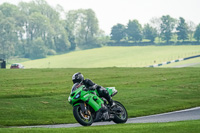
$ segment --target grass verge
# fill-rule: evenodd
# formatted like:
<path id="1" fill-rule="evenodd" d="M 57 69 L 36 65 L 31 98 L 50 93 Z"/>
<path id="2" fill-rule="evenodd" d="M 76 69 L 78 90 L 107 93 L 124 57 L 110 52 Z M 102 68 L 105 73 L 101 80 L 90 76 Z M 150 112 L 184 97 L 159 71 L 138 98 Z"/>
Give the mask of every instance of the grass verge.
<path id="1" fill-rule="evenodd" d="M 165 69 L 157 68 L 99 68 L 93 69 L 35 69 L 13 70 L 0 70 L 0 125 L 5 126 L 28 125 L 48 124 L 65 123 L 72 123 L 76 122 L 73 116 L 72 110 L 72 106 L 68 104 L 67 98 L 71 90 L 72 83 L 71 78 L 75 72 L 82 72 L 86 78 L 90 78 L 96 83 L 103 86 L 115 86 L 118 91 L 118 93 L 113 99 L 121 102 L 126 108 L 130 117 L 140 116 L 160 113 L 200 106 L 200 68 L 183 68 L 179 69 L 163 68 Z"/>
<path id="2" fill-rule="evenodd" d="M 76 133 L 91 132 L 100 133 L 104 132 L 105 133 L 196 133 L 200 132 L 200 120 L 195 120 L 197 121 L 187 121 L 177 122 L 161 123 L 157 123 L 137 124 L 121 124 L 113 125 L 101 126 L 87 127 L 67 128 L 58 128 L 54 129 L 46 128 L 28 128 L 24 129 L 20 128 L 0 128 L 0 132 L 5 133 L 9 133 L 13 132 L 18 133 L 33 133 L 37 132 L 44 133 L 50 132 L 57 133 L 71 132 Z"/>

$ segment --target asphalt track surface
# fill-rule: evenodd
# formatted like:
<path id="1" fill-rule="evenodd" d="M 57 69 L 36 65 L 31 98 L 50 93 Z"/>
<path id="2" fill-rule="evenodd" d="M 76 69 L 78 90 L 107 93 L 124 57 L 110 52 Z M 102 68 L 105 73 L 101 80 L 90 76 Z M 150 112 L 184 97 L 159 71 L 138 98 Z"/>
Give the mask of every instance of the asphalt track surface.
<path id="1" fill-rule="evenodd" d="M 127 122 L 125 123 L 153 123 L 170 122 L 177 121 L 194 120 L 200 120 L 200 107 L 195 107 L 197 108 L 193 108 L 184 110 L 177 111 L 166 113 L 154 115 L 146 116 L 143 117 L 129 118 Z M 63 124 L 51 125 L 47 125 L 29 126 L 22 126 L 18 128 L 65 128 L 76 127 L 80 127 L 81 125 L 77 123 L 73 124 Z M 116 123 L 112 122 L 99 122 L 97 123 L 93 123 L 92 126 L 107 125 L 112 125 Z"/>
<path id="2" fill-rule="evenodd" d="M 189 63 L 191 64 L 187 64 L 175 66 L 171 67 L 173 68 L 179 68 L 188 67 L 200 64 L 200 63 Z"/>

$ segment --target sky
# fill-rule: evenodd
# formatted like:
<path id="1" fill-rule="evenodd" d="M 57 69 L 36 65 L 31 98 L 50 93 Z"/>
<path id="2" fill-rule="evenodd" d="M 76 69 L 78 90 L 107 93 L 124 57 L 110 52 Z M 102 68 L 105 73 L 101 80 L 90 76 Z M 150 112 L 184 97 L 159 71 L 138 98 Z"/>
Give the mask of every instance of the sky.
<path id="1" fill-rule="evenodd" d="M 109 35 L 113 26 L 119 23 L 125 25 L 127 25 L 128 21 L 131 20 L 136 19 L 140 22 L 139 23 L 143 25 L 150 22 L 151 19 L 155 17 L 160 17 L 164 15 L 171 15 L 169 16 L 179 19 L 177 18 L 182 17 L 188 21 L 193 21 L 196 25 L 200 23 L 200 0 L 46 0 L 52 7 L 56 7 L 57 4 L 61 5 L 64 9 L 66 12 L 70 10 L 80 9 L 87 9 L 89 8 L 93 10 L 96 14 L 96 16 L 99 21 L 99 28 L 106 32 L 105 33 Z M 0 0 L 0 4 L 6 2 L 18 5 L 17 4 L 22 1 L 27 2 L 32 1 L 30 0 Z"/>

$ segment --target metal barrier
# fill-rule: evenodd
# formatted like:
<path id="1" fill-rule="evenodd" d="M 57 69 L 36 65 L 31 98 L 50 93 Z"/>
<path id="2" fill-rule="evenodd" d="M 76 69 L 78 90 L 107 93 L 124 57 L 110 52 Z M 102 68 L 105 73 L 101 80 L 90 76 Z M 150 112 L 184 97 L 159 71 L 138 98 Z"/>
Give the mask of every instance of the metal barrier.
<path id="1" fill-rule="evenodd" d="M 158 64 L 156 64 L 148 66 L 149 67 L 157 67 L 168 64 L 181 61 L 195 58 L 200 57 L 200 55 L 194 55 L 196 56 L 192 56 L 188 57 L 175 60 L 165 62 Z"/>

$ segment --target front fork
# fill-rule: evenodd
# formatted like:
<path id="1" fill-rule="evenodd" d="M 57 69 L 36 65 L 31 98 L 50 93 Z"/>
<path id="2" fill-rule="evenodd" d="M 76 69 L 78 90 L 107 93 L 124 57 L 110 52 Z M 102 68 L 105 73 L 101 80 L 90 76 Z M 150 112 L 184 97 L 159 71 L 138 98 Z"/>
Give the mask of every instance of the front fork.
<path id="1" fill-rule="evenodd" d="M 87 106 L 85 102 L 84 103 L 80 103 L 80 107 L 82 112 L 86 115 L 91 115 L 91 113 L 87 108 Z"/>

